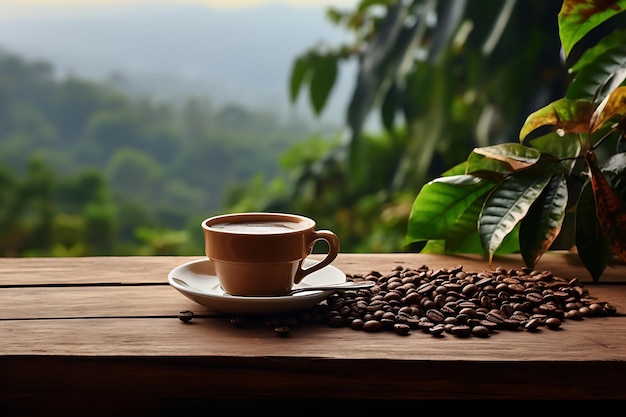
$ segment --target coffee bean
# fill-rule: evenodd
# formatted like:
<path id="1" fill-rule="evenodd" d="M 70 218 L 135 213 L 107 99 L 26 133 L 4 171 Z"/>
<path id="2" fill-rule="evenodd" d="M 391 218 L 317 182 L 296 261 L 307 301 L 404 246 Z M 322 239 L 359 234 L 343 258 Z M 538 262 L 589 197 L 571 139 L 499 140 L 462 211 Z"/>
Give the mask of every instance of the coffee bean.
<path id="1" fill-rule="evenodd" d="M 355 318 L 355 319 L 351 321 L 350 326 L 352 329 L 357 330 L 362 330 L 364 325 L 364 321 L 363 320 L 359 318 Z"/>
<path id="2" fill-rule="evenodd" d="M 363 330 L 367 332 L 379 332 L 383 330 L 383 326 L 382 325 L 379 321 L 375 320 L 369 320 L 363 324 Z"/>
<path id="3" fill-rule="evenodd" d="M 430 319 L 432 322 L 437 323 L 443 322 L 445 318 L 445 316 L 441 311 L 434 309 L 429 309 L 426 313 L 426 317 Z"/>
<path id="4" fill-rule="evenodd" d="M 417 327 L 423 331 L 428 332 L 431 328 L 435 326 L 435 323 L 432 322 L 427 320 L 420 320 Z"/>
<path id="5" fill-rule="evenodd" d="M 396 321 L 393 319 L 389 319 L 383 318 L 380 320 L 380 324 L 381 324 L 383 328 L 388 329 L 393 329 L 396 324 Z"/>
<path id="6" fill-rule="evenodd" d="M 382 308 L 377 310 L 372 314 L 374 320 L 376 320 L 380 321 L 383 317 L 385 313 L 385 309 L 384 311 Z"/>
<path id="7" fill-rule="evenodd" d="M 408 335 L 410 332 L 410 328 L 409 326 L 405 324 L 398 323 L 394 325 L 394 329 L 398 335 Z"/>
<path id="8" fill-rule="evenodd" d="M 194 313 L 191 311 L 181 311 L 178 315 L 178 317 L 182 322 L 187 323 L 191 321 L 194 316 Z"/>
<path id="9" fill-rule="evenodd" d="M 507 302 L 501 305 L 500 309 L 502 317 L 507 317 L 512 315 L 515 311 L 515 309 L 512 304 L 511 304 Z"/>
<path id="10" fill-rule="evenodd" d="M 491 331 L 495 331 L 499 326 L 498 324 L 488 320 L 482 319 L 484 320 L 480 320 L 480 325 L 487 328 Z"/>
<path id="11" fill-rule="evenodd" d="M 462 288 L 462 294 L 469 297 L 473 296 L 477 291 L 478 290 L 478 286 L 475 284 L 471 283 L 466 285 Z"/>
<path id="12" fill-rule="evenodd" d="M 535 292 L 530 292 L 525 295 L 525 298 L 529 301 L 533 303 L 537 303 L 546 302 L 546 301 L 543 296 L 539 293 Z"/>
<path id="13" fill-rule="evenodd" d="M 578 311 L 580 310 L 570 310 L 565 313 L 565 317 L 566 319 L 577 320 L 582 320 L 582 314 Z"/>
<path id="14" fill-rule="evenodd" d="M 446 326 L 443 324 L 438 324 L 429 328 L 428 331 L 431 335 L 436 336 L 441 336 L 445 330 Z"/>
<path id="15" fill-rule="evenodd" d="M 605 304 L 603 308 L 604 312 L 609 315 L 615 315 L 617 312 L 617 308 L 614 306 L 609 304 Z"/>
<path id="16" fill-rule="evenodd" d="M 593 313 L 593 312 L 588 306 L 584 306 L 579 309 L 580 314 L 584 317 L 588 317 L 592 315 Z"/>
<path id="17" fill-rule="evenodd" d="M 459 311 L 459 315 L 465 315 L 469 317 L 469 318 L 473 318 L 477 317 L 477 314 L 475 308 L 471 307 L 464 307 Z"/>
<path id="18" fill-rule="evenodd" d="M 443 315 L 448 316 L 452 316 L 456 314 L 456 310 L 452 307 L 450 305 L 454 303 L 447 303 L 446 305 L 442 306 L 439 310 Z"/>
<path id="19" fill-rule="evenodd" d="M 485 319 L 493 322 L 496 323 L 500 324 L 504 322 L 504 318 L 500 313 L 492 311 L 491 310 L 488 314 L 487 312 Z"/>
<path id="20" fill-rule="evenodd" d="M 474 327 L 481 325 L 481 320 L 476 318 L 471 318 L 469 319 L 468 319 L 466 324 L 471 327 L 473 328 Z"/>
<path id="21" fill-rule="evenodd" d="M 538 327 L 542 325 L 542 321 L 540 319 L 536 318 L 531 318 L 531 319 L 527 321 L 524 325 L 524 329 L 528 330 L 529 331 L 534 331 L 538 329 Z"/>
<path id="22" fill-rule="evenodd" d="M 480 325 L 478 325 L 471 328 L 471 333 L 476 336 L 484 338 L 489 337 L 490 333 L 490 331 L 487 327 Z"/>
<path id="23" fill-rule="evenodd" d="M 347 275 L 348 279 L 357 280 L 367 279 L 376 282 L 376 286 L 365 290 L 335 292 L 327 299 L 307 311 L 284 317 L 266 317 L 265 325 L 275 330 L 280 327 L 292 328 L 301 323 L 326 323 L 331 327 L 349 327 L 354 330 L 370 332 L 392 331 L 402 335 L 409 335 L 411 330 L 420 330 L 435 336 L 445 337 L 444 333 L 462 337 L 488 337 L 500 330 L 514 331 L 520 329 L 534 332 L 544 325 L 551 329 L 558 329 L 565 319 L 580 320 L 587 317 L 602 317 L 617 314 L 617 308 L 593 298 L 577 279 L 565 280 L 548 271 L 536 271 L 523 266 L 520 270 L 499 268 L 475 273 L 463 271 L 461 265 L 449 270 L 444 268 L 434 271 L 424 265 L 418 268 L 395 267 L 388 275 L 373 270 L 366 274 Z M 182 311 L 178 318 L 189 321 L 194 314 L 189 312 L 184 316 Z M 243 326 L 242 318 L 234 318 L 230 321 L 236 326 Z"/>
<path id="24" fill-rule="evenodd" d="M 289 334 L 291 329 L 289 328 L 291 327 L 286 326 L 282 325 L 284 326 L 278 326 L 274 328 L 274 330 L 275 334 L 281 337 L 287 337 Z"/>
<path id="25" fill-rule="evenodd" d="M 406 295 L 404 299 L 402 300 L 405 305 L 414 305 L 419 304 L 423 296 L 416 291 L 415 291 Z"/>
<path id="26" fill-rule="evenodd" d="M 418 317 L 417 317 L 411 316 L 413 317 L 408 317 L 406 320 L 406 324 L 412 329 L 419 329 L 419 325 L 420 321 Z"/>
<path id="27" fill-rule="evenodd" d="M 465 308 L 469 308 L 474 309 L 478 307 L 478 305 L 477 304 L 473 302 L 468 300 L 469 301 L 463 301 L 458 303 L 458 307 L 462 309 Z"/>
<path id="28" fill-rule="evenodd" d="M 421 285 L 417 288 L 417 292 L 420 294 L 424 295 L 432 293 L 432 292 L 436 287 L 432 284 L 428 282 Z"/>
<path id="29" fill-rule="evenodd" d="M 588 307 L 591 311 L 593 316 L 594 315 L 605 315 L 604 308 L 600 303 L 592 302 Z"/>
<path id="30" fill-rule="evenodd" d="M 509 330 L 516 330 L 520 328 L 521 324 L 521 322 L 517 320 L 509 319 L 504 319 L 504 321 L 499 325 L 503 328 Z"/>
<path id="31" fill-rule="evenodd" d="M 449 329 L 449 333 L 450 333 L 456 336 L 463 337 L 468 336 L 470 335 L 472 331 L 470 327 L 466 325 L 455 325 L 457 326 L 453 326 Z"/>
<path id="32" fill-rule="evenodd" d="M 554 330 L 558 329 L 561 325 L 561 321 L 557 318 L 551 317 L 552 318 L 548 318 L 545 323 L 548 328 L 552 330 Z"/>
<path id="33" fill-rule="evenodd" d="M 467 314 L 463 313 L 460 313 L 455 317 L 457 325 L 458 324 L 467 324 L 471 317 Z"/>

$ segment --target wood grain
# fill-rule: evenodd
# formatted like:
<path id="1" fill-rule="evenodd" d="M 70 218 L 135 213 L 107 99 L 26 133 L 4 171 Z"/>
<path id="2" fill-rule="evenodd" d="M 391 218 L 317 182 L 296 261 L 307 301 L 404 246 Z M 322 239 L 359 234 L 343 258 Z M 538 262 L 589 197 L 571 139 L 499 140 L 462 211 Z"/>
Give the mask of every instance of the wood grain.
<path id="1" fill-rule="evenodd" d="M 370 333 L 320 324 L 302 324 L 293 328 L 287 338 L 278 337 L 260 320 L 249 320 L 247 327 L 234 327 L 229 318 L 190 301 L 167 284 L 167 274 L 172 268 L 200 257 L 7 258 L 0 261 L 0 376 L 4 382 L 0 395 L 0 415 L 30 415 L 70 403 L 82 412 L 96 403 L 103 416 L 120 410 L 115 406 L 121 398 L 134 414 L 165 415 L 188 406 L 229 405 L 271 404 L 271 400 L 333 401 L 342 404 L 395 401 L 472 400 L 626 400 L 626 288 L 626 265 L 611 267 L 599 285 L 592 283 L 572 253 L 545 254 L 538 269 L 546 269 L 566 278 L 576 277 L 584 281 L 591 295 L 618 308 L 618 316 L 566 320 L 559 331 L 500 331 L 486 338 L 433 337 L 417 330 L 404 337 L 391 332 Z M 372 271 L 389 272 L 397 265 L 408 267 L 452 268 L 458 265 L 471 272 L 491 269 L 481 256 L 443 256 L 420 254 L 341 254 L 333 264 L 349 275 Z M 519 256 L 498 257 L 492 267 L 521 268 Z M 197 317 L 187 324 L 176 317 L 183 310 L 193 310 Z"/>

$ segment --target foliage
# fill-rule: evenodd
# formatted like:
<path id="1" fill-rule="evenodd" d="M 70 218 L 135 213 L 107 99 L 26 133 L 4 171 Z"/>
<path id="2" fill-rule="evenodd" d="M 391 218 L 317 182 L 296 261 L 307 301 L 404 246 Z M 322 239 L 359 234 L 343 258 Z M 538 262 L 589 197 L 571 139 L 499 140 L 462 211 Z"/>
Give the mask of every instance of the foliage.
<path id="1" fill-rule="evenodd" d="M 54 79 L 52 68 L 44 63 L 27 63 L 14 56 L 0 53 L 0 251 L 5 255 L 202 254 L 199 220 L 216 212 L 251 210 L 291 211 L 308 215 L 339 234 L 344 252 L 436 251 L 483 251 L 484 244 L 493 254 L 521 250 L 526 261 L 537 261 L 550 241 L 567 245 L 571 238 L 555 225 L 568 225 L 572 217 L 595 212 L 594 187 L 582 183 L 583 157 L 591 147 L 604 164 L 602 172 L 620 200 L 624 198 L 622 161 L 606 149 L 606 144 L 622 145 L 614 133 L 600 140 L 594 136 L 608 133 L 620 110 L 609 120 L 597 118 L 593 137 L 580 129 L 580 122 L 599 102 L 590 100 L 598 85 L 605 84 L 603 96 L 616 87 L 603 79 L 621 71 L 623 36 L 619 31 L 606 37 L 598 48 L 580 49 L 589 37 L 576 38 L 581 32 L 566 33 L 569 68 L 575 76 L 571 82 L 559 54 L 558 2 L 505 0 L 490 8 L 477 1 L 393 0 L 361 0 L 354 10 L 328 9 L 328 18 L 353 33 L 353 41 L 336 47 L 317 46 L 296 57 L 289 82 L 289 95 L 294 101 L 307 90 L 313 113 L 322 114 L 345 63 L 358 64 L 353 94 L 346 112 L 346 133 L 319 129 L 316 135 L 295 119 L 279 124 L 271 114 L 231 105 L 218 109 L 195 97 L 177 105 L 157 103 L 147 98 L 132 99 L 116 90 L 77 79 Z M 609 241 L 585 239 L 577 243 L 579 253 L 603 255 Z M 600 231 L 601 223 L 577 221 L 575 239 Z M 621 14 L 603 22 L 590 14 L 588 29 L 591 35 Z M 604 207 L 615 225 L 621 213 L 612 209 L 614 199 L 605 199 Z M 477 232 L 477 223 L 488 200 L 483 236 Z M 529 113 L 551 101 L 555 102 L 524 124 Z M 605 266 L 602 262 L 589 265 L 598 277 Z M 528 129 L 520 143 L 509 143 L 520 134 L 520 125 Z M 620 109 L 619 95 L 604 107 Z M 565 133 L 563 137 L 551 131 L 553 122 Z M 595 189 L 607 189 L 596 174 Z M 577 206 L 569 196 L 581 192 Z M 372 121 L 382 130 L 371 131 Z"/>
<path id="2" fill-rule="evenodd" d="M 564 0 L 558 15 L 559 32 L 566 63 L 573 77 L 563 97 L 531 113 L 520 128 L 519 143 L 507 143 L 475 148 L 466 160 L 440 177 L 423 186 L 415 200 L 409 220 L 407 239 L 412 242 L 427 242 L 426 249 L 431 245 L 446 252 L 465 251 L 484 251 L 490 260 L 509 238 L 510 250 L 519 250 L 526 264 L 533 268 L 544 253 L 551 248 L 561 230 L 567 209 L 571 206 L 575 214 L 575 245 L 579 256 L 596 282 L 615 254 L 626 261 L 626 224 L 624 172 L 626 165 L 623 140 L 626 130 L 626 55 L 623 13 L 626 9 L 626 1 L 603 2 L 590 0 Z M 604 168 L 598 168 L 598 156 L 604 160 Z"/>
<path id="3" fill-rule="evenodd" d="M 99 173 L 87 171 L 70 180 L 60 180 L 40 159 L 34 158 L 29 164 L 25 176 L 21 179 L 5 168 L 2 177 L 2 203 L 0 207 L 1 226 L 0 231 L 0 246 L 3 256 L 32 256 L 36 255 L 59 256 L 98 255 L 111 253 L 115 240 L 116 212 L 108 188 Z"/>
<path id="4" fill-rule="evenodd" d="M 0 52 L 0 256 L 60 256 L 159 254 L 202 254 L 201 234 L 197 231 L 201 219 L 224 210 L 224 196 L 231 186 L 246 182 L 261 172 L 270 178 L 276 175 L 279 156 L 290 146 L 303 141 L 313 130 L 296 118 L 283 123 L 267 111 L 254 110 L 235 104 L 214 108 L 204 99 L 190 97 L 182 103 L 162 103 L 143 97 L 132 97 L 109 87 L 73 77 L 58 78 L 49 64 L 38 62 L 29 62 L 13 54 Z"/>
<path id="5" fill-rule="evenodd" d="M 412 1 L 363 0 L 352 10 L 329 9 L 328 16 L 331 21 L 344 27 L 354 35 L 353 42 L 335 47 L 317 46 L 298 56 L 293 63 L 289 86 L 292 101 L 307 92 L 314 114 L 320 114 L 343 65 L 356 60 L 358 67 L 354 90 L 346 112 L 347 135 L 339 146 L 310 166 L 319 168 L 300 171 L 297 183 L 309 185 L 289 195 L 292 206 L 308 213 L 315 213 L 320 223 L 338 228 L 345 250 L 368 251 L 403 251 L 420 249 L 418 240 L 405 242 L 407 224 L 415 194 L 427 181 L 461 162 L 473 148 L 503 142 L 518 131 L 528 113 L 539 101 L 554 98 L 561 94 L 567 73 L 558 58 L 558 29 L 554 17 L 558 11 L 558 3 L 533 0 L 497 2 L 499 7 L 485 7 L 481 2 L 416 0 Z M 458 250 L 471 250 L 481 245 L 475 238 L 457 244 Z M 372 120 L 378 121 L 383 130 L 379 134 L 368 132 Z M 312 198 L 308 197 L 307 189 L 321 190 Z M 471 224 L 468 210 L 462 221 Z M 500 250 L 511 250 L 513 245 L 507 243 Z M 428 249 L 433 251 L 437 243 L 433 240 Z M 333 166 L 323 165 L 334 160 Z M 334 196 L 332 200 L 321 196 Z"/>

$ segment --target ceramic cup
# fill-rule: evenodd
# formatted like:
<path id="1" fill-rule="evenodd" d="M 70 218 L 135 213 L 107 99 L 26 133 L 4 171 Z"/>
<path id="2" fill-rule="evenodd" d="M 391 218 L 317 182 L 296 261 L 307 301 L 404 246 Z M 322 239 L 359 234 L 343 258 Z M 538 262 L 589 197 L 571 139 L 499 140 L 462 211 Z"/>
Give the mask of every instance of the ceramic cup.
<path id="1" fill-rule="evenodd" d="M 303 216 L 283 213 L 252 212 L 218 215 L 202 221 L 206 255 L 210 260 L 223 290 L 231 295 L 254 296 L 276 296 L 288 292 L 294 285 L 300 283 L 305 276 L 328 265 L 337 257 L 339 250 L 339 238 L 330 230 L 315 230 L 316 224 L 314 220 Z M 312 252 L 317 241 L 327 241 L 329 251 L 324 259 L 307 268 L 303 268 L 303 262 Z"/>

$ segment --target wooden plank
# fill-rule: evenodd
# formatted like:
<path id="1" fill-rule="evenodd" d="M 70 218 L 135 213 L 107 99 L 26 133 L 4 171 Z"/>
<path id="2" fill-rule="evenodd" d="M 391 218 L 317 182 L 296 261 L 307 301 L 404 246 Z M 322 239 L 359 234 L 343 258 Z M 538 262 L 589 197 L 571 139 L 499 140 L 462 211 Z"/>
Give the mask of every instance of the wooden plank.
<path id="1" fill-rule="evenodd" d="M 0 288 L 0 320 L 15 319 L 39 319 L 95 317 L 130 317 L 175 316 L 181 311 L 190 310 L 199 315 L 225 316 L 188 299 L 166 283 L 161 285 L 105 287 L 54 287 Z M 606 285 L 586 286 L 591 296 L 601 301 L 609 302 L 621 312 L 626 313 L 626 286 Z"/>
<path id="2" fill-rule="evenodd" d="M 41 285 L 52 284 L 56 285 L 82 283 L 114 283 L 119 284 L 160 283 L 167 282 L 167 275 L 170 270 L 183 263 L 202 258 L 200 257 L 87 257 L 65 258 L 0 258 L 0 286 L 15 285 Z"/>
<path id="3" fill-rule="evenodd" d="M 292 330 L 288 338 L 277 337 L 272 330 L 261 324 L 241 329 L 232 325 L 228 319 L 194 319 L 189 325 L 173 318 L 40 320 L 30 321 L 0 321 L 0 355 L 16 356 L 33 355 L 75 356 L 130 356 L 163 357 L 177 356 L 220 357 L 298 357 L 303 358 L 450 361 L 550 361 L 557 360 L 579 362 L 599 360 L 624 362 L 626 355 L 626 317 L 595 318 L 565 323 L 560 331 L 542 330 L 536 334 L 523 331 L 501 331 L 487 338 L 460 338 L 448 335 L 438 338 L 416 330 L 406 337 L 391 332 L 369 333 L 343 328 L 334 328 L 323 325 L 302 325 Z"/>
<path id="4" fill-rule="evenodd" d="M 152 257 L 139 256 L 133 257 L 40 258 L 0 258 L 0 286 L 25 285 L 109 283 L 133 285 L 144 283 L 150 284 L 167 282 L 167 275 L 173 268 L 187 262 L 205 258 L 201 257 Z M 523 264 L 520 255 L 509 255 L 497 257 L 491 266 L 482 255 L 441 255 L 408 253 L 386 254 L 353 254 L 341 253 L 332 264 L 348 274 L 360 274 L 375 270 L 384 273 L 391 271 L 395 266 L 416 267 L 425 265 L 432 269 L 451 268 L 461 264 L 466 271 L 477 272 L 491 269 L 500 266 L 507 268 L 520 268 Z M 545 254 L 537 266 L 537 270 L 550 270 L 559 275 L 570 278 L 576 277 L 586 283 L 592 283 L 590 276 L 574 253 L 567 252 Z M 599 283 L 626 282 L 626 265 L 619 264 L 608 267 Z M 312 257 L 319 258 L 319 254 Z"/>
<path id="5" fill-rule="evenodd" d="M 151 415 L 234 407 L 274 407 L 303 403 L 343 405 L 354 411 L 356 399 L 364 411 L 371 411 L 371 401 L 389 411 L 389 404 L 405 404 L 416 400 L 441 407 L 439 400 L 540 400 L 626 399 L 626 316 L 566 320 L 558 331 L 500 331 L 487 338 L 433 337 L 417 330 L 404 337 L 391 332 L 370 333 L 320 324 L 302 324 L 293 328 L 288 337 L 279 337 L 260 320 L 241 328 L 233 326 L 228 317 L 209 316 L 207 309 L 192 302 L 167 285 L 167 273 L 176 266 L 202 257 L 106 257 L 102 258 L 61 258 L 1 259 L 0 265 L 0 371 L 3 381 L 11 381 L 0 390 L 0 403 L 4 414 L 32 415 L 53 410 L 68 413 L 68 405 L 109 415 L 121 411 Z M 481 256 L 443 256 L 420 254 L 341 254 L 333 264 L 348 274 L 361 274 L 376 270 L 385 274 L 398 265 L 409 267 L 451 268 L 460 265 L 473 272 L 491 269 Z M 609 268 L 600 285 L 592 284 L 573 254 L 548 254 L 537 267 L 567 278 L 576 277 L 585 281 L 591 295 L 615 305 L 620 313 L 626 311 L 626 286 L 613 283 L 624 282 L 626 267 Z M 522 265 L 518 256 L 499 257 L 492 265 L 518 269 Z M 185 324 L 176 317 L 177 312 L 190 309 L 200 316 Z"/>
<path id="6" fill-rule="evenodd" d="M 8 288 L 0 289 L 0 320 L 15 319 L 32 319 L 103 317 L 134 317 L 167 316 L 176 317 L 180 311 L 190 310 L 202 315 L 210 314 L 215 315 L 222 315 L 211 311 L 185 297 L 169 285 L 164 284 L 157 286 L 121 287 L 60 287 L 44 288 L 40 287 L 28 288 Z"/>

